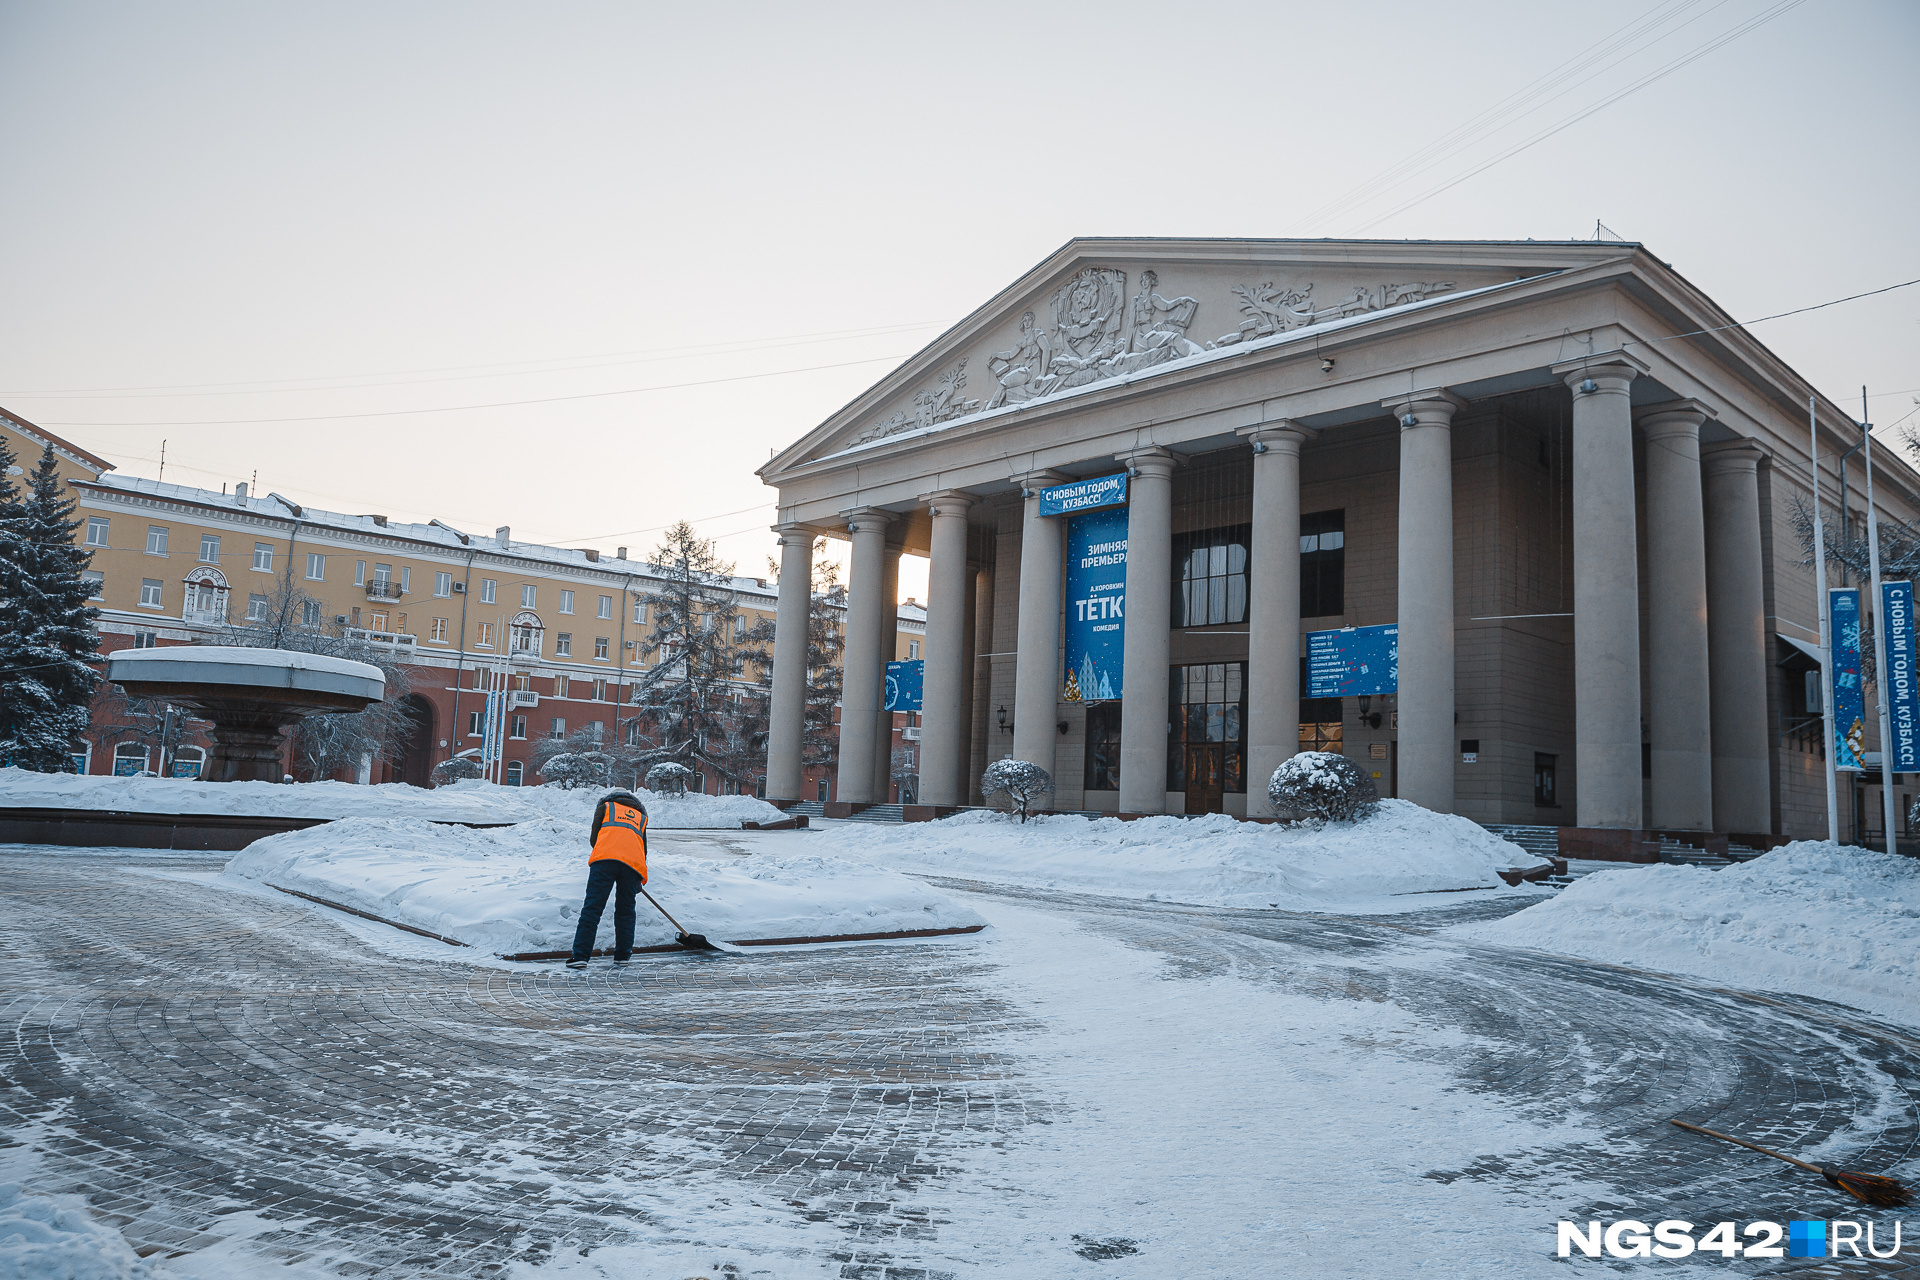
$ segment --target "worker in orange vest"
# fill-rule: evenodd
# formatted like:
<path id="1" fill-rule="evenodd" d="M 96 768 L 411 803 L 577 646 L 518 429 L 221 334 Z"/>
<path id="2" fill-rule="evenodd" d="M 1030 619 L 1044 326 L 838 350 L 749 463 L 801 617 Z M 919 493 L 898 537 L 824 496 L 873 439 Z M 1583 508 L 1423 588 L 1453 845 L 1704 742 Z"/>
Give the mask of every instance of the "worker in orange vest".
<path id="1" fill-rule="evenodd" d="M 603 797 L 596 807 L 590 834 L 589 876 L 567 969 L 586 969 L 609 892 L 617 890 L 614 914 L 615 936 L 614 963 L 627 964 L 633 948 L 637 895 L 646 879 L 646 812 L 640 801 L 631 792 L 616 790 Z"/>

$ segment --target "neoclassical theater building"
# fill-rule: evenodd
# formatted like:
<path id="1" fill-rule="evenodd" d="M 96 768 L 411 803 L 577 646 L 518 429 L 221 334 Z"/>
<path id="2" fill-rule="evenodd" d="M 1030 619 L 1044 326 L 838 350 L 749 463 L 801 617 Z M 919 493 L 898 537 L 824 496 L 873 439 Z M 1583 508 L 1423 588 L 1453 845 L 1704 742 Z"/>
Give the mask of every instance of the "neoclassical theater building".
<path id="1" fill-rule="evenodd" d="M 925 807 L 978 803 L 981 769 L 1008 755 L 1052 772 L 1055 808 L 1134 814 L 1214 812 L 1267 817 L 1266 779 L 1300 749 L 1341 751 L 1373 774 L 1381 792 L 1481 821 L 1576 828 L 1601 845 L 1651 831 L 1816 835 L 1825 829 L 1814 577 L 1795 520 L 1809 502 L 1809 401 L 1818 420 L 1823 502 L 1841 501 L 1840 456 L 1859 443 L 1859 427 L 1669 265 L 1637 244 L 1613 242 L 1148 239 L 1073 240 L 782 453 L 759 473 L 780 492 L 780 634 L 803 628 L 813 535 L 851 540 L 838 805 L 885 798 L 884 637 L 901 553 L 930 557 L 919 799 Z M 1307 636 L 1378 637 L 1397 626 L 1397 670 L 1354 697 L 1307 680 Z M 803 652 L 777 648 L 768 794 L 798 798 Z M 1920 514 L 1920 478 L 1893 452 L 1875 445 L 1876 499 L 1892 519 Z M 1878 775 L 1842 781 L 1842 823 L 1853 834 L 1878 812 Z M 1863 526 L 1863 457 L 1845 473 L 1851 520 Z"/>

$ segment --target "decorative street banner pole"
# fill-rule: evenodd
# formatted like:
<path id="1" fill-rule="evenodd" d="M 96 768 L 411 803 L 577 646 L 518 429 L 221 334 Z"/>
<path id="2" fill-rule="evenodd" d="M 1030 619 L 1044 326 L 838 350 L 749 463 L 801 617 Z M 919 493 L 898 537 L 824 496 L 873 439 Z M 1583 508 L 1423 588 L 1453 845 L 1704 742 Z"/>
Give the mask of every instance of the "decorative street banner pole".
<path id="1" fill-rule="evenodd" d="M 1834 768 L 1838 771 L 1861 772 L 1864 746 L 1864 702 L 1861 675 L 1859 590 L 1855 588 L 1829 589 L 1828 595 L 1831 624 L 1832 656 L 1830 697 Z"/>
<path id="2" fill-rule="evenodd" d="M 1398 693 L 1398 624 L 1310 632 L 1307 636 L 1308 686 L 1303 696 L 1309 698 L 1388 695 Z"/>
<path id="3" fill-rule="evenodd" d="M 1129 512 L 1126 506 L 1128 474 L 1123 472 L 1039 490 L 1040 515 L 1067 515 L 1066 593 L 1063 700 L 1091 702 L 1114 700 L 1123 697 L 1124 614 Z"/>
<path id="4" fill-rule="evenodd" d="M 891 661 L 886 664 L 884 710 L 891 712 L 919 712 L 923 710 L 924 659 Z"/>
<path id="5" fill-rule="evenodd" d="M 1913 582 L 1883 582 L 1881 620 L 1885 637 L 1886 665 L 1885 680 L 1891 736 L 1892 772 L 1920 771 L 1920 690 L 1916 689 L 1916 657 Z"/>

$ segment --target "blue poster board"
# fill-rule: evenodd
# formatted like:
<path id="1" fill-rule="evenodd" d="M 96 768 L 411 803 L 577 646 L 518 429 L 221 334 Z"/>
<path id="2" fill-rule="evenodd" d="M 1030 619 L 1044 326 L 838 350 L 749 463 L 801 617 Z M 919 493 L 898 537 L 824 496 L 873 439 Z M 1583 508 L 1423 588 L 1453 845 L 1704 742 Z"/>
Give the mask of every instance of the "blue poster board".
<path id="1" fill-rule="evenodd" d="M 1894 771 L 1905 772 L 1920 769 L 1920 689 L 1916 689 L 1916 650 L 1913 582 L 1882 582 L 1882 622 L 1887 664 L 1886 680 L 1892 752 L 1891 766 Z"/>
<path id="2" fill-rule="evenodd" d="M 924 660 L 889 661 L 886 666 L 884 710 L 891 712 L 922 712 L 924 669 Z"/>
<path id="3" fill-rule="evenodd" d="M 1831 696 L 1834 766 L 1837 771 L 1860 771 L 1865 737 L 1863 689 L 1861 679 L 1860 641 L 1860 592 L 1856 587 L 1829 590 L 1830 635 L 1832 647 Z"/>
<path id="4" fill-rule="evenodd" d="M 1066 567 L 1065 652 L 1064 698 L 1069 701 L 1106 701 L 1123 697 L 1124 615 L 1129 510 L 1123 507 L 1077 515 L 1067 521 L 1068 555 Z"/>
<path id="5" fill-rule="evenodd" d="M 1069 515 L 1074 513 L 1123 504 L 1127 501 L 1128 473 L 1120 473 L 1044 488 L 1039 491 L 1039 514 L 1043 516 Z"/>
<path id="6" fill-rule="evenodd" d="M 1307 637 L 1308 687 L 1302 696 L 1312 698 L 1394 694 L 1398 692 L 1398 624 L 1310 632 Z"/>

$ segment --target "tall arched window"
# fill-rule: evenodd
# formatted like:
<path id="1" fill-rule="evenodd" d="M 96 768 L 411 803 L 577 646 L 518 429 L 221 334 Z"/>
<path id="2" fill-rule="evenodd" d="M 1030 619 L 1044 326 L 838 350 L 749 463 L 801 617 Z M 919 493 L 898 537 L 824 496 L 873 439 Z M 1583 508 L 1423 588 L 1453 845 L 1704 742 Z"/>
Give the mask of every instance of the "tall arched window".
<path id="1" fill-rule="evenodd" d="M 517 787 L 522 785 L 524 767 L 521 761 L 512 761 L 507 763 L 505 771 L 505 785 Z"/>
<path id="2" fill-rule="evenodd" d="M 194 569 L 185 576 L 185 590 L 182 617 L 188 623 L 223 624 L 227 621 L 228 581 L 218 567 L 202 566 Z"/>
<path id="3" fill-rule="evenodd" d="M 536 613 L 522 611 L 514 616 L 510 625 L 510 652 L 538 655 L 541 651 L 543 639 L 543 624 Z"/>

